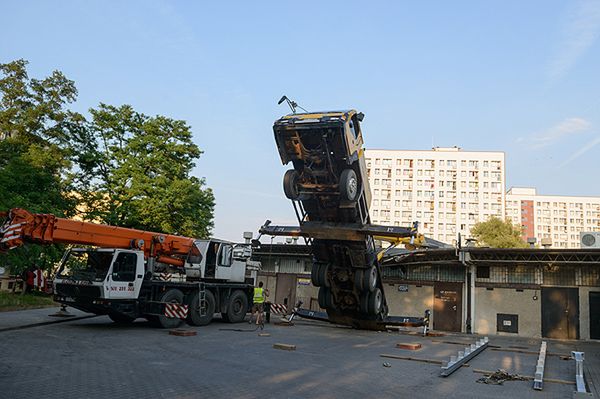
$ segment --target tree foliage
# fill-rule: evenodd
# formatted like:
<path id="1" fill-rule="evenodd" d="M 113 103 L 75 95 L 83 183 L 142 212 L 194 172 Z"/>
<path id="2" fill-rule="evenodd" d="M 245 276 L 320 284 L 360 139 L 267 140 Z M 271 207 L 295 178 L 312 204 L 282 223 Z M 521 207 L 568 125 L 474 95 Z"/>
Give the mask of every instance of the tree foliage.
<path id="1" fill-rule="evenodd" d="M 478 246 L 486 246 L 494 248 L 523 248 L 528 246 L 526 242 L 522 239 L 522 231 L 508 219 L 504 221 L 496 217 L 492 217 L 484 222 L 476 223 L 471 230 L 471 234 L 478 242 Z"/>
<path id="2" fill-rule="evenodd" d="M 127 105 L 117 107 L 104 104 L 90 110 L 89 119 L 67 108 L 78 97 L 75 83 L 56 70 L 42 80 L 28 77 L 26 60 L 18 60 L 0 65 L 0 211 L 20 206 L 33 212 L 50 213 L 65 217 L 79 216 L 84 219 L 114 225 L 203 238 L 209 235 L 213 224 L 214 196 L 203 180 L 190 175 L 202 151 L 193 143 L 191 129 L 185 122 L 161 116 L 148 117 Z M 7 256 L 0 257 L 0 263 L 10 262 L 16 272 L 35 263 L 51 265 L 59 255 L 62 248 L 27 246 L 13 251 Z"/>
<path id="3" fill-rule="evenodd" d="M 67 110 L 65 106 L 75 100 L 77 92 L 73 82 L 65 78 L 63 74 L 56 71 L 43 80 L 29 79 L 26 68 L 27 64 L 23 59 L 0 65 L 0 210 L 21 207 L 36 212 L 52 213 L 62 216 L 69 216 L 73 214 L 74 203 L 66 194 L 69 189 L 69 171 L 72 164 L 70 160 L 72 138 L 70 134 L 74 126 L 81 123 L 82 119 L 81 115 Z M 62 248 L 53 245 L 45 248 L 32 246 L 27 248 L 20 248 L 1 258 L 0 263 L 12 265 L 17 272 L 35 264 L 49 264 L 60 255 Z"/>
<path id="4" fill-rule="evenodd" d="M 191 236 L 201 238 L 209 236 L 212 225 L 212 217 L 214 206 L 214 198 L 211 189 L 203 189 L 204 180 L 189 175 L 202 151 L 193 143 L 190 128 L 184 121 L 175 120 L 162 116 L 151 117 L 137 112 L 127 105 L 119 107 L 101 104 L 98 108 L 90 110 L 92 117 L 88 125 L 88 142 L 85 158 L 80 164 L 83 172 L 81 192 L 85 198 L 88 218 L 99 219 L 108 224 Z"/>

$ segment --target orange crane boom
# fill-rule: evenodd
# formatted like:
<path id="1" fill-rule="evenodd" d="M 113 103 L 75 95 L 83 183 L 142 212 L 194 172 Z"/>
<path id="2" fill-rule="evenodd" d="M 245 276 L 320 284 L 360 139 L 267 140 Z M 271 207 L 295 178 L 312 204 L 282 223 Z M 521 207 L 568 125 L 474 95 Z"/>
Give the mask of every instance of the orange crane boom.
<path id="1" fill-rule="evenodd" d="M 88 245 L 107 248 L 143 249 L 146 258 L 153 258 L 159 262 L 182 267 L 190 251 L 197 251 L 194 238 L 172 235 L 93 223 L 60 218 L 50 214 L 35 214 L 20 208 L 14 208 L 7 212 L 0 212 L 0 218 L 6 217 L 6 221 L 0 228 L 0 252 L 4 252 L 22 245 L 26 242 L 42 244 L 50 244 L 54 243 Z"/>

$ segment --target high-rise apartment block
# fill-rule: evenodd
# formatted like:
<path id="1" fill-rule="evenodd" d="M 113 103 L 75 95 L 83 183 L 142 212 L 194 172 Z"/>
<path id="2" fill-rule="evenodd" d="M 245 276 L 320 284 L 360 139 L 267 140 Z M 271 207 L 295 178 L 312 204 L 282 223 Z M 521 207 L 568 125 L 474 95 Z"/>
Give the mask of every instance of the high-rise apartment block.
<path id="1" fill-rule="evenodd" d="M 580 248 L 580 232 L 589 232 L 600 231 L 600 197 L 583 197 L 538 195 L 535 188 L 511 188 L 506 194 L 506 213 L 513 223 L 522 227 L 523 231 L 523 238 L 535 237 L 540 244 L 544 238 L 546 242 L 551 242 L 551 246 L 555 248 Z"/>
<path id="2" fill-rule="evenodd" d="M 429 151 L 399 150 L 365 150 L 370 185 L 372 191 L 371 216 L 373 223 L 401 225 L 409 225 L 414 221 L 420 221 L 420 231 L 428 237 L 448 243 L 455 243 L 459 232 L 464 237 L 468 237 L 472 226 L 479 221 L 487 220 L 491 215 L 505 218 L 505 156 L 503 152 L 482 152 L 464 151 L 457 147 L 447 148 L 436 147 Z"/>

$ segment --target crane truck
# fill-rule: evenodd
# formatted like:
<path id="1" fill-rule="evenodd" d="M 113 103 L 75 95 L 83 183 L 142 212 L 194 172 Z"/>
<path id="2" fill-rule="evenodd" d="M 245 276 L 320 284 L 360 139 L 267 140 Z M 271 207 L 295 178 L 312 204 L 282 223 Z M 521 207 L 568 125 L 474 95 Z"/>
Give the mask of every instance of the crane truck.
<path id="1" fill-rule="evenodd" d="M 417 230 L 417 223 L 410 227 L 392 226 L 380 226 L 371 224 L 369 213 L 371 197 L 364 155 L 361 125 L 364 115 L 354 110 L 327 112 L 296 113 L 293 107 L 293 113 L 276 120 L 273 129 L 276 143 L 282 163 L 294 166 L 284 173 L 283 188 L 285 196 L 291 200 L 300 226 L 275 226 L 268 221 L 258 230 L 262 234 L 276 236 L 304 236 L 311 243 L 314 257 L 311 277 L 313 286 L 319 287 L 318 298 L 320 307 L 326 309 L 329 321 L 366 329 L 382 330 L 389 320 L 380 264 L 381 254 L 374 241 L 380 239 L 412 246 L 424 246 L 424 238 Z"/>
<path id="2" fill-rule="evenodd" d="M 63 257 L 54 280 L 54 301 L 90 313 L 107 315 L 116 323 L 129 323 L 141 317 L 160 327 L 173 328 L 180 326 L 184 320 L 189 324 L 197 326 L 209 324 L 215 313 L 220 313 L 226 322 L 242 322 L 252 301 L 253 285 L 245 278 L 246 262 L 250 255 L 250 248 L 217 239 L 201 240 L 185 237 L 60 218 L 50 214 L 34 214 L 18 207 L 6 212 L 0 212 L 0 217 L 7 217 L 0 230 L 0 252 L 4 252 L 27 243 L 50 244 L 71 244 L 90 247 L 68 248 Z"/>

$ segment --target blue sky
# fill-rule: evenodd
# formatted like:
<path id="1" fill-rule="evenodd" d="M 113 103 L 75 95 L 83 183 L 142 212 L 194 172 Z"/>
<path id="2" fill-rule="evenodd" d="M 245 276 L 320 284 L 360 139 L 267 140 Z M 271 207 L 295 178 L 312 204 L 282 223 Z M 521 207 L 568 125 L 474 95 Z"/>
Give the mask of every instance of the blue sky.
<path id="1" fill-rule="evenodd" d="M 255 231 L 267 218 L 279 223 L 293 223 L 295 218 L 291 205 L 283 196 L 281 181 L 286 168 L 280 163 L 272 135 L 272 122 L 289 110 L 275 103 L 284 93 L 309 110 L 354 108 L 366 113 L 363 129 L 367 148 L 414 149 L 457 145 L 469 150 L 506 151 L 508 186 L 535 186 L 541 194 L 600 196 L 600 0 L 579 1 L 391 2 L 311 2 L 74 1 L 4 2 L 0 31 L 0 63 L 22 58 L 29 60 L 31 76 L 41 77 L 58 68 L 77 83 L 79 98 L 73 108 L 83 112 L 101 102 L 117 105 L 128 104 L 149 115 L 160 114 L 187 121 L 192 127 L 196 143 L 205 151 L 194 172 L 216 192 L 215 236 L 239 241 L 244 230 Z"/>

